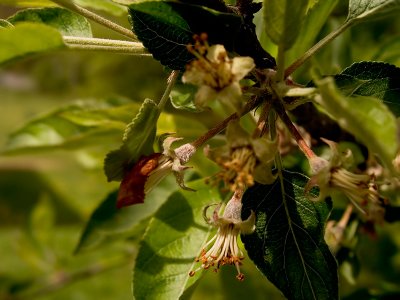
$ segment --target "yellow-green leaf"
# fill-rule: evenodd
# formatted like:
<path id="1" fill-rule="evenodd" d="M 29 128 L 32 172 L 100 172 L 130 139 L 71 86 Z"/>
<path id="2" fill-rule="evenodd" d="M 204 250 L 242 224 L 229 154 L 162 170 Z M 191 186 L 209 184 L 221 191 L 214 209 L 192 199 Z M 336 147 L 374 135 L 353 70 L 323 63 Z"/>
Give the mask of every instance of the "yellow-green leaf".
<path id="1" fill-rule="evenodd" d="M 15 59 L 24 57 L 28 55 L 36 54 L 64 48 L 65 46 L 61 34 L 55 29 L 47 25 L 32 23 L 20 23 L 13 27 L 4 28 L 0 30 L 0 65 Z"/>

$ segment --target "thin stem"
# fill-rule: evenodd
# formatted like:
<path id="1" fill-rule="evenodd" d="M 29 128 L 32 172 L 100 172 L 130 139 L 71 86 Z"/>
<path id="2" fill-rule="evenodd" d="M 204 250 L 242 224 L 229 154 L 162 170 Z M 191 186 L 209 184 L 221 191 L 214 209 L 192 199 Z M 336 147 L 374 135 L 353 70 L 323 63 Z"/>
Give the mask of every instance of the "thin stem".
<path id="1" fill-rule="evenodd" d="M 284 76 L 285 78 L 289 76 L 290 75 L 302 65 L 318 51 L 328 43 L 334 39 L 352 25 L 352 21 L 348 21 L 343 24 L 337 29 L 329 34 L 312 47 L 307 51 L 299 58 L 288 67 L 285 71 Z"/>
<path id="2" fill-rule="evenodd" d="M 76 50 L 93 51 L 100 51 L 116 53 L 125 54 L 135 55 L 146 56 L 151 56 L 151 55 L 143 46 L 136 48 L 129 47 L 123 46 L 109 46 L 93 45 L 71 44 L 67 43 L 67 47 L 70 49 Z"/>
<path id="3" fill-rule="evenodd" d="M 95 51 L 102 51 L 118 53 L 127 54 L 144 55 L 149 56 L 151 55 L 143 45 L 143 44 L 139 42 L 135 42 L 118 40 L 105 39 L 95 38 L 75 37 L 69 36 L 63 36 L 64 41 L 70 49 L 84 50 Z"/>
<path id="4" fill-rule="evenodd" d="M 337 224 L 339 227 L 344 229 L 347 225 L 350 219 L 353 209 L 353 205 L 349 204 L 346 209 L 341 218 Z"/>
<path id="5" fill-rule="evenodd" d="M 284 80 L 285 76 L 284 77 L 285 60 L 284 58 L 285 52 L 283 48 L 284 47 L 280 47 L 278 48 L 277 65 L 276 82 L 281 82 Z"/>
<path id="6" fill-rule="evenodd" d="M 94 13 L 90 11 L 75 4 L 68 0 L 50 0 L 53 2 L 59 5 L 79 14 L 98 23 L 119 33 L 129 38 L 137 41 L 138 40 L 135 34 L 130 30 L 109 20 Z"/>
<path id="7" fill-rule="evenodd" d="M 159 111 L 160 112 L 163 110 L 166 104 L 169 99 L 169 94 L 170 96 L 171 91 L 174 86 L 179 75 L 179 71 L 173 70 L 175 71 L 172 71 L 167 81 L 167 87 L 158 105 Z"/>
<path id="8" fill-rule="evenodd" d="M 63 40 L 67 43 L 71 44 L 88 45 L 109 46 L 129 47 L 138 48 L 144 48 L 143 44 L 139 42 L 134 42 L 122 40 L 105 39 L 99 38 L 76 37 L 74 37 L 76 36 L 63 36 Z"/>
<path id="9" fill-rule="evenodd" d="M 259 99 L 255 99 L 255 100 L 247 102 L 246 105 L 241 113 L 239 114 L 235 112 L 218 124 L 213 128 L 211 129 L 191 143 L 196 149 L 197 149 L 210 139 L 226 128 L 229 123 L 234 120 L 238 119 L 246 114 L 259 105 Z"/>
<path id="10" fill-rule="evenodd" d="M 292 136 L 296 141 L 300 149 L 305 155 L 308 159 L 310 159 L 316 157 L 316 155 L 308 145 L 288 116 L 281 102 L 282 101 L 276 101 L 274 108 L 280 118 L 289 130 Z"/>

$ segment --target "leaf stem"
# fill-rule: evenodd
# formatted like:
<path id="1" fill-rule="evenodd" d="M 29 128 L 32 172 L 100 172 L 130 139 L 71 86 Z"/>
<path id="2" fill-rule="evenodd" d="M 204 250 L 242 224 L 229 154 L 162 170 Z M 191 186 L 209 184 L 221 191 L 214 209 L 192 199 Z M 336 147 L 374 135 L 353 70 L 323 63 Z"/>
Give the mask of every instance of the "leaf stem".
<path id="1" fill-rule="evenodd" d="M 142 43 L 138 42 L 133 42 L 127 41 L 106 39 L 92 38 L 78 37 L 64 36 L 63 39 L 67 46 L 71 49 L 83 50 L 96 51 L 102 51 L 118 53 L 127 54 L 141 55 L 146 56 L 152 56 L 143 45 Z"/>
<path id="2" fill-rule="evenodd" d="M 159 111 L 161 114 L 161 112 L 164 108 L 166 104 L 169 99 L 169 94 L 170 96 L 171 91 L 175 84 L 180 72 L 176 70 L 172 71 L 169 77 L 168 77 L 166 90 L 165 90 L 163 95 L 158 104 Z"/>
<path id="3" fill-rule="evenodd" d="M 285 71 L 285 51 L 282 46 L 278 47 L 277 64 L 277 72 L 275 76 L 276 80 L 276 82 L 281 82 L 284 80 L 285 76 L 284 77 Z"/>
<path id="4" fill-rule="evenodd" d="M 127 37 L 136 41 L 138 40 L 135 34 L 130 30 L 107 19 L 101 16 L 86 9 L 75 4 L 68 0 L 50 0 L 53 2 L 61 6 L 79 14 L 83 16 L 96 22 L 97 23 L 102 25 L 113 30 L 114 31 L 119 33 Z"/>
<path id="5" fill-rule="evenodd" d="M 284 74 L 284 78 L 288 77 L 290 75 L 302 65 L 317 52 L 327 44 L 334 39 L 339 35 L 344 32 L 347 28 L 351 26 L 353 22 L 349 21 L 348 21 L 344 23 L 340 26 L 340 27 L 332 32 L 326 36 L 302 55 L 302 56 L 295 61 L 285 70 Z"/>

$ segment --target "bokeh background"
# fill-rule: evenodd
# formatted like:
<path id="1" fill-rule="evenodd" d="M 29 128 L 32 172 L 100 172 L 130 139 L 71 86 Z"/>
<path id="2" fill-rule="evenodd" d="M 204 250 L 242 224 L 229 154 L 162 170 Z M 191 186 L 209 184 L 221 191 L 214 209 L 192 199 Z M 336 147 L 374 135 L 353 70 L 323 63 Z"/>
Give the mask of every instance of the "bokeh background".
<path id="1" fill-rule="evenodd" d="M 123 300 L 132 299 L 131 287 L 132 273 L 137 242 L 135 238 L 119 240 L 89 252 L 75 255 L 73 253 L 85 224 L 93 211 L 109 192 L 117 187 L 117 183 L 107 183 L 102 168 L 104 154 L 117 146 L 122 134 L 116 133 L 113 143 L 108 138 L 106 144 L 99 148 L 65 149 L 46 151 L 29 151 L 0 156 L 0 299 L 51 299 L 64 300 L 108 299 Z M 60 51 L 32 57 L 0 66 L 0 151 L 6 149 L 9 135 L 32 119 L 40 117 L 57 108 L 79 102 L 114 98 L 141 103 L 145 98 L 160 99 L 168 73 L 159 63 L 148 57 L 137 57 L 95 52 Z M 360 234 L 357 250 L 358 261 L 352 266 L 351 271 L 341 269 L 341 292 L 344 299 L 374 299 L 370 294 L 386 294 L 386 299 L 400 299 L 400 227 L 395 223 L 378 228 L 378 237 L 372 238 L 366 234 Z M 335 74 L 354 61 L 369 60 L 383 60 L 400 66 L 400 23 L 397 16 L 387 19 L 357 26 L 348 31 L 314 58 L 311 64 L 324 74 Z M 191 299 L 282 299 L 279 292 L 247 261 L 243 269 L 247 276 L 243 283 L 238 283 L 232 274 L 235 270 L 223 269 L 220 276 L 208 272 Z M 321 36 L 338 26 L 346 14 L 347 1 L 341 1 L 322 32 Z M 95 37 L 121 38 L 107 29 L 91 24 Z M 0 3 L 0 17 L 5 19 L 15 13 L 17 9 Z M 296 79 L 302 83 L 308 83 L 310 63 L 299 72 Z M 116 13 L 110 17 L 118 23 L 130 27 L 124 13 Z M 264 44 L 273 54 L 275 50 L 270 45 Z M 359 265 L 359 272 L 354 273 L 354 265 Z M 99 14 L 107 15 L 100 9 Z"/>

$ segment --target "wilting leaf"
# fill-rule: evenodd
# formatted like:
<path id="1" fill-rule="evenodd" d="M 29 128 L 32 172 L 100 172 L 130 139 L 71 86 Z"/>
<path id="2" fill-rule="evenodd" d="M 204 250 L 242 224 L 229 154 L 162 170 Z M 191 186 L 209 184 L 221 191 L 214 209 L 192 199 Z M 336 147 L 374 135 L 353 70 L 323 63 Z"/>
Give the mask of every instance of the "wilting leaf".
<path id="1" fill-rule="evenodd" d="M 352 97 L 346 97 L 340 93 L 334 83 L 333 78 L 329 77 L 316 81 L 321 93 L 321 97 L 316 97 L 316 102 L 320 104 L 328 114 L 336 120 L 341 127 L 352 134 L 375 154 L 379 157 L 387 168 L 392 169 L 392 161 L 395 157 L 399 146 L 397 122 L 395 117 L 385 104 L 376 98 L 360 96 Z"/>
<path id="2" fill-rule="evenodd" d="M 217 189 L 212 189 L 202 181 L 188 183 L 189 187 L 194 188 L 196 192 L 185 191 L 181 190 L 171 195 L 166 202 L 158 211 L 152 219 L 141 244 L 135 265 L 133 281 L 134 285 L 133 292 L 135 299 L 177 299 L 182 295 L 186 288 L 190 286 L 198 279 L 198 275 L 192 278 L 188 277 L 189 272 L 195 268 L 194 258 L 198 255 L 209 234 L 209 229 L 202 217 L 202 210 L 207 204 L 219 202 L 220 198 Z"/>
<path id="3" fill-rule="evenodd" d="M 337 87 L 345 96 L 353 96 L 357 95 L 364 96 L 371 96 L 382 100 L 398 118 L 400 115 L 400 68 L 383 62 L 359 62 L 353 64 L 341 72 L 341 73 L 334 76 Z"/>
<path id="4" fill-rule="evenodd" d="M 92 37 L 92 33 L 91 29 L 90 24 L 87 19 L 70 11 L 66 9 L 55 7 L 50 7 L 52 8 L 28 9 L 22 10 L 18 12 L 7 20 L 13 24 L 17 24 L 21 22 L 27 22 L 42 23 L 50 26 L 58 30 L 62 35 L 69 36 L 88 37 Z"/>
<path id="5" fill-rule="evenodd" d="M 272 185 L 265 185 L 257 184 L 246 191 L 243 198 L 242 219 L 247 217 L 252 209 L 256 214 L 256 229 L 253 234 L 241 236 L 249 256 L 266 277 L 281 290 L 288 299 L 338 299 L 338 288 L 337 265 L 324 240 L 324 232 L 325 224 L 331 209 L 331 202 L 312 202 L 305 196 L 304 187 L 309 179 L 301 174 L 283 171 L 282 178 L 278 178 Z"/>

